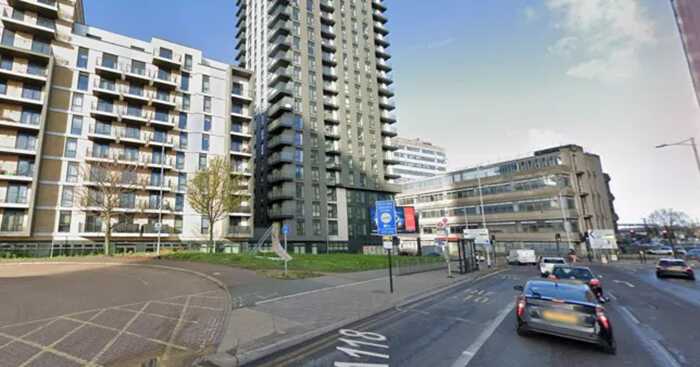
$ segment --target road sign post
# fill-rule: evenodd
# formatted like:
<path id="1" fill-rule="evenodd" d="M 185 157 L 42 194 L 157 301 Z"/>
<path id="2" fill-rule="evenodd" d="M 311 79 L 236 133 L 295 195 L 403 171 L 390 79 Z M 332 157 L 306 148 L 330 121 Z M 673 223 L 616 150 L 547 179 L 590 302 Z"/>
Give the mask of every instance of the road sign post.
<path id="1" fill-rule="evenodd" d="M 381 236 L 394 236 L 397 234 L 396 211 L 395 204 L 392 200 L 375 201 L 375 217 L 374 219 L 377 224 L 377 234 Z M 391 238 L 388 239 L 384 238 L 383 245 L 384 249 L 387 251 L 389 278 L 390 292 L 393 293 L 393 279 L 391 258 L 391 254 L 393 247 L 393 242 Z"/>
<path id="2" fill-rule="evenodd" d="M 289 229 L 288 224 L 284 224 L 282 227 L 282 231 L 284 238 L 284 249 L 287 254 L 288 252 L 287 240 L 287 236 Z M 288 261 L 286 258 L 284 261 L 284 276 L 287 277 L 288 275 Z"/>

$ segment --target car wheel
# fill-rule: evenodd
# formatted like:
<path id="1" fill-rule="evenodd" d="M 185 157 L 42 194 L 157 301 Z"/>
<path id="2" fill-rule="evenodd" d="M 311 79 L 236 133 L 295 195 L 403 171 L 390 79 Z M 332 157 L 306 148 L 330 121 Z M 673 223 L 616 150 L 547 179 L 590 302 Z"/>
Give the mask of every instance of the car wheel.
<path id="1" fill-rule="evenodd" d="M 695 276 L 691 276 L 690 275 L 689 280 L 694 281 L 695 281 Z"/>
<path id="2" fill-rule="evenodd" d="M 662 274 L 658 272 L 656 274 L 657 278 L 663 278 Z"/>
<path id="3" fill-rule="evenodd" d="M 605 353 L 612 355 L 616 355 L 616 343 L 614 339 L 609 342 L 603 342 L 602 348 Z"/>
<path id="4" fill-rule="evenodd" d="M 530 334 L 529 331 L 527 331 L 524 324 L 520 323 L 517 324 L 516 330 L 517 334 L 522 337 L 527 336 Z"/>

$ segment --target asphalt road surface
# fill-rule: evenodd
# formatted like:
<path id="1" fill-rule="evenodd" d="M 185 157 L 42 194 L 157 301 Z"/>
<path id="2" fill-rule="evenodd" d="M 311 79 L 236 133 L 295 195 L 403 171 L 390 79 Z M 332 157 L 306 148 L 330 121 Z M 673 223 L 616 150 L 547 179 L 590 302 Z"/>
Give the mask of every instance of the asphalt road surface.
<path id="1" fill-rule="evenodd" d="M 613 299 L 605 306 L 612 324 L 618 346 L 617 355 L 608 355 L 594 345 L 545 335 L 518 336 L 515 331 L 514 299 L 517 293 L 512 288 L 538 276 L 534 266 L 515 267 L 469 284 L 464 284 L 425 300 L 375 316 L 252 364 L 256 366 L 304 366 L 371 367 L 394 366 L 408 367 L 523 366 L 671 366 L 700 366 L 700 316 L 700 284 L 681 279 L 656 279 L 653 265 L 615 265 L 592 266 L 593 271 L 601 277 L 604 288 Z"/>
<path id="2" fill-rule="evenodd" d="M 153 267 L 75 264 L 57 264 L 0 264 L 0 367 L 141 366 L 144 362 L 157 357 L 168 362 L 167 366 L 189 365 L 192 360 L 213 350 L 221 335 L 228 299 L 226 292 L 211 281 L 192 274 Z"/>

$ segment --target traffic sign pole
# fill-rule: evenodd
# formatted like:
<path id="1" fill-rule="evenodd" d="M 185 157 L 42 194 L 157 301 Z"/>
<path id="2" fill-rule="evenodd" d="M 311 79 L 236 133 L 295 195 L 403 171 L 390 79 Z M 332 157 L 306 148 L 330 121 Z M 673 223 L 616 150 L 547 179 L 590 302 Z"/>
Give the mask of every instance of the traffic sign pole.
<path id="1" fill-rule="evenodd" d="M 388 250 L 387 251 L 388 255 L 388 259 L 389 277 L 390 293 L 393 293 L 393 282 L 392 267 L 392 263 L 391 258 L 392 250 L 390 249 Z"/>
<path id="2" fill-rule="evenodd" d="M 285 253 L 288 253 L 287 239 L 287 235 L 289 230 L 289 228 L 287 224 L 282 225 L 282 230 L 284 238 L 284 247 Z M 284 276 L 287 277 L 288 275 L 288 261 L 286 258 L 284 261 Z"/>

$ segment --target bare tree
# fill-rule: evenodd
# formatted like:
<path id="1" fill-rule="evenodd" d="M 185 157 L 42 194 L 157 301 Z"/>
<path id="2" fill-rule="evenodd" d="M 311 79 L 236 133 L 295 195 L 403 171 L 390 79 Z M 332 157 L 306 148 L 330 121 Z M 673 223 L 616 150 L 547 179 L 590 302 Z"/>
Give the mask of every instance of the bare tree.
<path id="1" fill-rule="evenodd" d="M 112 161 L 92 162 L 81 167 L 81 174 L 83 185 L 77 188 L 76 195 L 82 207 L 88 210 L 95 209 L 105 226 L 104 241 L 104 253 L 109 256 L 114 253 L 111 241 L 113 226 L 112 220 L 118 215 L 117 209 L 121 207 L 120 201 L 122 194 L 136 190 L 139 185 L 135 165 L 125 165 L 118 163 L 116 159 Z"/>
<path id="2" fill-rule="evenodd" d="M 211 251 L 214 251 L 214 227 L 216 223 L 223 219 L 238 206 L 239 206 L 242 200 L 242 196 L 237 194 L 237 183 L 239 179 L 239 175 L 233 172 L 228 161 L 224 158 L 216 157 L 211 160 L 206 168 L 197 171 L 193 178 L 189 180 L 187 187 L 187 199 L 192 209 L 200 215 L 208 220 L 209 226 L 209 230 L 208 237 Z"/>
<path id="3" fill-rule="evenodd" d="M 689 227 L 692 222 L 690 218 L 686 213 L 668 208 L 670 209 L 659 209 L 650 214 L 648 218 L 647 217 L 647 222 L 654 224 L 660 227 L 670 231 L 674 228 Z"/>

